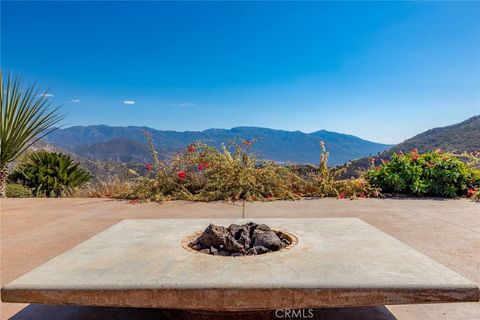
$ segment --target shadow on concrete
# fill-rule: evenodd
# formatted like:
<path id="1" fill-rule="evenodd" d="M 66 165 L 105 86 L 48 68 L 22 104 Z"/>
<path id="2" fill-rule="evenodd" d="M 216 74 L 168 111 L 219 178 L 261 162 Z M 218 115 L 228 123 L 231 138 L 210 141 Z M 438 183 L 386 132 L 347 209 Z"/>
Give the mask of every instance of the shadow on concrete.
<path id="1" fill-rule="evenodd" d="M 241 319 L 254 320 L 295 319 L 307 319 L 318 320 L 322 319 L 335 320 L 397 320 L 384 306 L 367 307 L 345 308 L 311 309 L 298 309 L 294 311 L 282 310 L 274 311 L 229 313 L 217 313 L 197 311 L 168 310 L 160 309 L 132 308 L 118 308 L 75 306 L 31 304 L 10 318 L 10 320 L 103 320 L 198 320 L 218 320 L 222 319 L 233 320 Z"/>

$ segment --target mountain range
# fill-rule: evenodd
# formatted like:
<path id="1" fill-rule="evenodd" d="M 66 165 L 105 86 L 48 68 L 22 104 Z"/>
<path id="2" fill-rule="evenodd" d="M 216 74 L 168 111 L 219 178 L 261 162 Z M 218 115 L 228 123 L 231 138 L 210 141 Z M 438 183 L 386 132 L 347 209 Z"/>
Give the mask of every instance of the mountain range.
<path id="1" fill-rule="evenodd" d="M 324 141 L 330 155 L 329 164 L 334 165 L 342 164 L 348 161 L 375 154 L 389 149 L 391 145 L 377 143 L 361 139 L 355 136 L 322 130 L 311 133 L 305 133 L 298 131 L 288 131 L 254 127 L 238 127 L 230 129 L 210 129 L 202 131 L 187 131 L 183 132 L 158 130 L 152 128 L 132 126 L 124 127 L 113 127 L 105 125 L 93 125 L 89 126 L 76 126 L 56 130 L 46 137 L 46 142 L 75 154 L 80 157 L 92 160 L 123 162 L 147 162 L 151 161 L 149 152 L 144 133 L 148 131 L 152 137 L 160 158 L 165 158 L 174 153 L 182 151 L 191 143 L 195 141 L 201 141 L 216 147 L 233 139 L 256 140 L 251 150 L 260 159 L 273 160 L 279 162 L 305 163 L 317 164 L 319 160 L 320 148 L 320 141 Z"/>

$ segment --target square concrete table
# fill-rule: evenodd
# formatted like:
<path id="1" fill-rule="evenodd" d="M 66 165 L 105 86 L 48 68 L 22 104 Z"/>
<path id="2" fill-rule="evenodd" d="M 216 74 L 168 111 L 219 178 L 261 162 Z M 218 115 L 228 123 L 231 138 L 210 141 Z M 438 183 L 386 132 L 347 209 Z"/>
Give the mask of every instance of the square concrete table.
<path id="1" fill-rule="evenodd" d="M 194 233 L 203 230 L 211 222 L 225 226 L 249 222 L 241 219 L 198 219 L 124 220 L 6 285 L 1 292 L 3 302 L 65 304 L 102 306 L 143 307 L 202 310 L 227 311 L 291 308 L 366 306 L 401 304 L 479 301 L 479 288 L 473 283 L 410 247 L 358 219 L 337 218 L 333 219 L 250 219 L 258 223 L 264 223 L 275 229 L 285 231 L 295 236 L 298 241 L 285 250 L 257 256 L 227 257 L 208 255 L 185 248 L 186 239 Z"/>

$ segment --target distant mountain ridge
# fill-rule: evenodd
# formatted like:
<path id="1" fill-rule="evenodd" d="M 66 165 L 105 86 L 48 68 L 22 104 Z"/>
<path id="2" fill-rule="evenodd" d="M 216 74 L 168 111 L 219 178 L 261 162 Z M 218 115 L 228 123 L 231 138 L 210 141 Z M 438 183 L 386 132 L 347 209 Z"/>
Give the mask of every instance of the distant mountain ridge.
<path id="1" fill-rule="evenodd" d="M 135 161 L 142 162 L 150 159 L 143 130 L 150 132 L 161 157 L 166 157 L 176 152 L 184 150 L 187 145 L 195 141 L 202 141 L 213 146 L 218 147 L 232 139 L 241 138 L 249 140 L 258 139 L 251 149 L 259 159 L 266 159 L 280 162 L 307 163 L 318 164 L 320 151 L 319 141 L 324 141 L 330 154 L 330 164 L 335 165 L 380 152 L 389 148 L 392 145 L 381 144 L 361 139 L 355 136 L 322 130 L 311 133 L 305 133 L 298 131 L 288 131 L 254 127 L 237 127 L 230 129 L 209 129 L 202 131 L 187 131 L 183 132 L 163 130 L 158 130 L 146 127 L 129 126 L 125 127 L 113 127 L 105 125 L 93 125 L 89 126 L 77 126 L 56 130 L 45 138 L 47 142 L 86 158 L 94 160 L 125 162 Z"/>

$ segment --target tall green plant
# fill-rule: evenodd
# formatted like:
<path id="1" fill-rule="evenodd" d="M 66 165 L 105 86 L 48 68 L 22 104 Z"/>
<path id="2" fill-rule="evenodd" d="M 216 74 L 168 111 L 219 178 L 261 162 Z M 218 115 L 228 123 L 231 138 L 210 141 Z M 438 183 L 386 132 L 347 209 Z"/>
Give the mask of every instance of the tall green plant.
<path id="1" fill-rule="evenodd" d="M 51 128 L 65 117 L 57 113 L 59 108 L 51 108 L 49 97 L 46 93 L 39 93 L 35 85 L 30 86 L 26 88 L 21 88 L 19 78 L 14 79 L 9 75 L 5 83 L 4 83 L 2 71 L 0 69 L 0 175 L 0 198 L 6 197 L 6 181 L 8 173 L 8 165 L 13 161 L 29 147 L 34 143 L 55 129 Z"/>
<path id="2" fill-rule="evenodd" d="M 30 154 L 21 162 L 16 170 L 8 178 L 15 182 L 19 182 L 31 189 L 33 196 L 44 195 L 48 197 L 53 196 L 58 197 L 65 193 L 70 191 L 74 188 L 83 184 L 89 181 L 91 177 L 90 173 L 86 170 L 80 167 L 79 164 L 74 162 L 70 156 L 59 153 L 52 153 L 42 150 Z"/>

